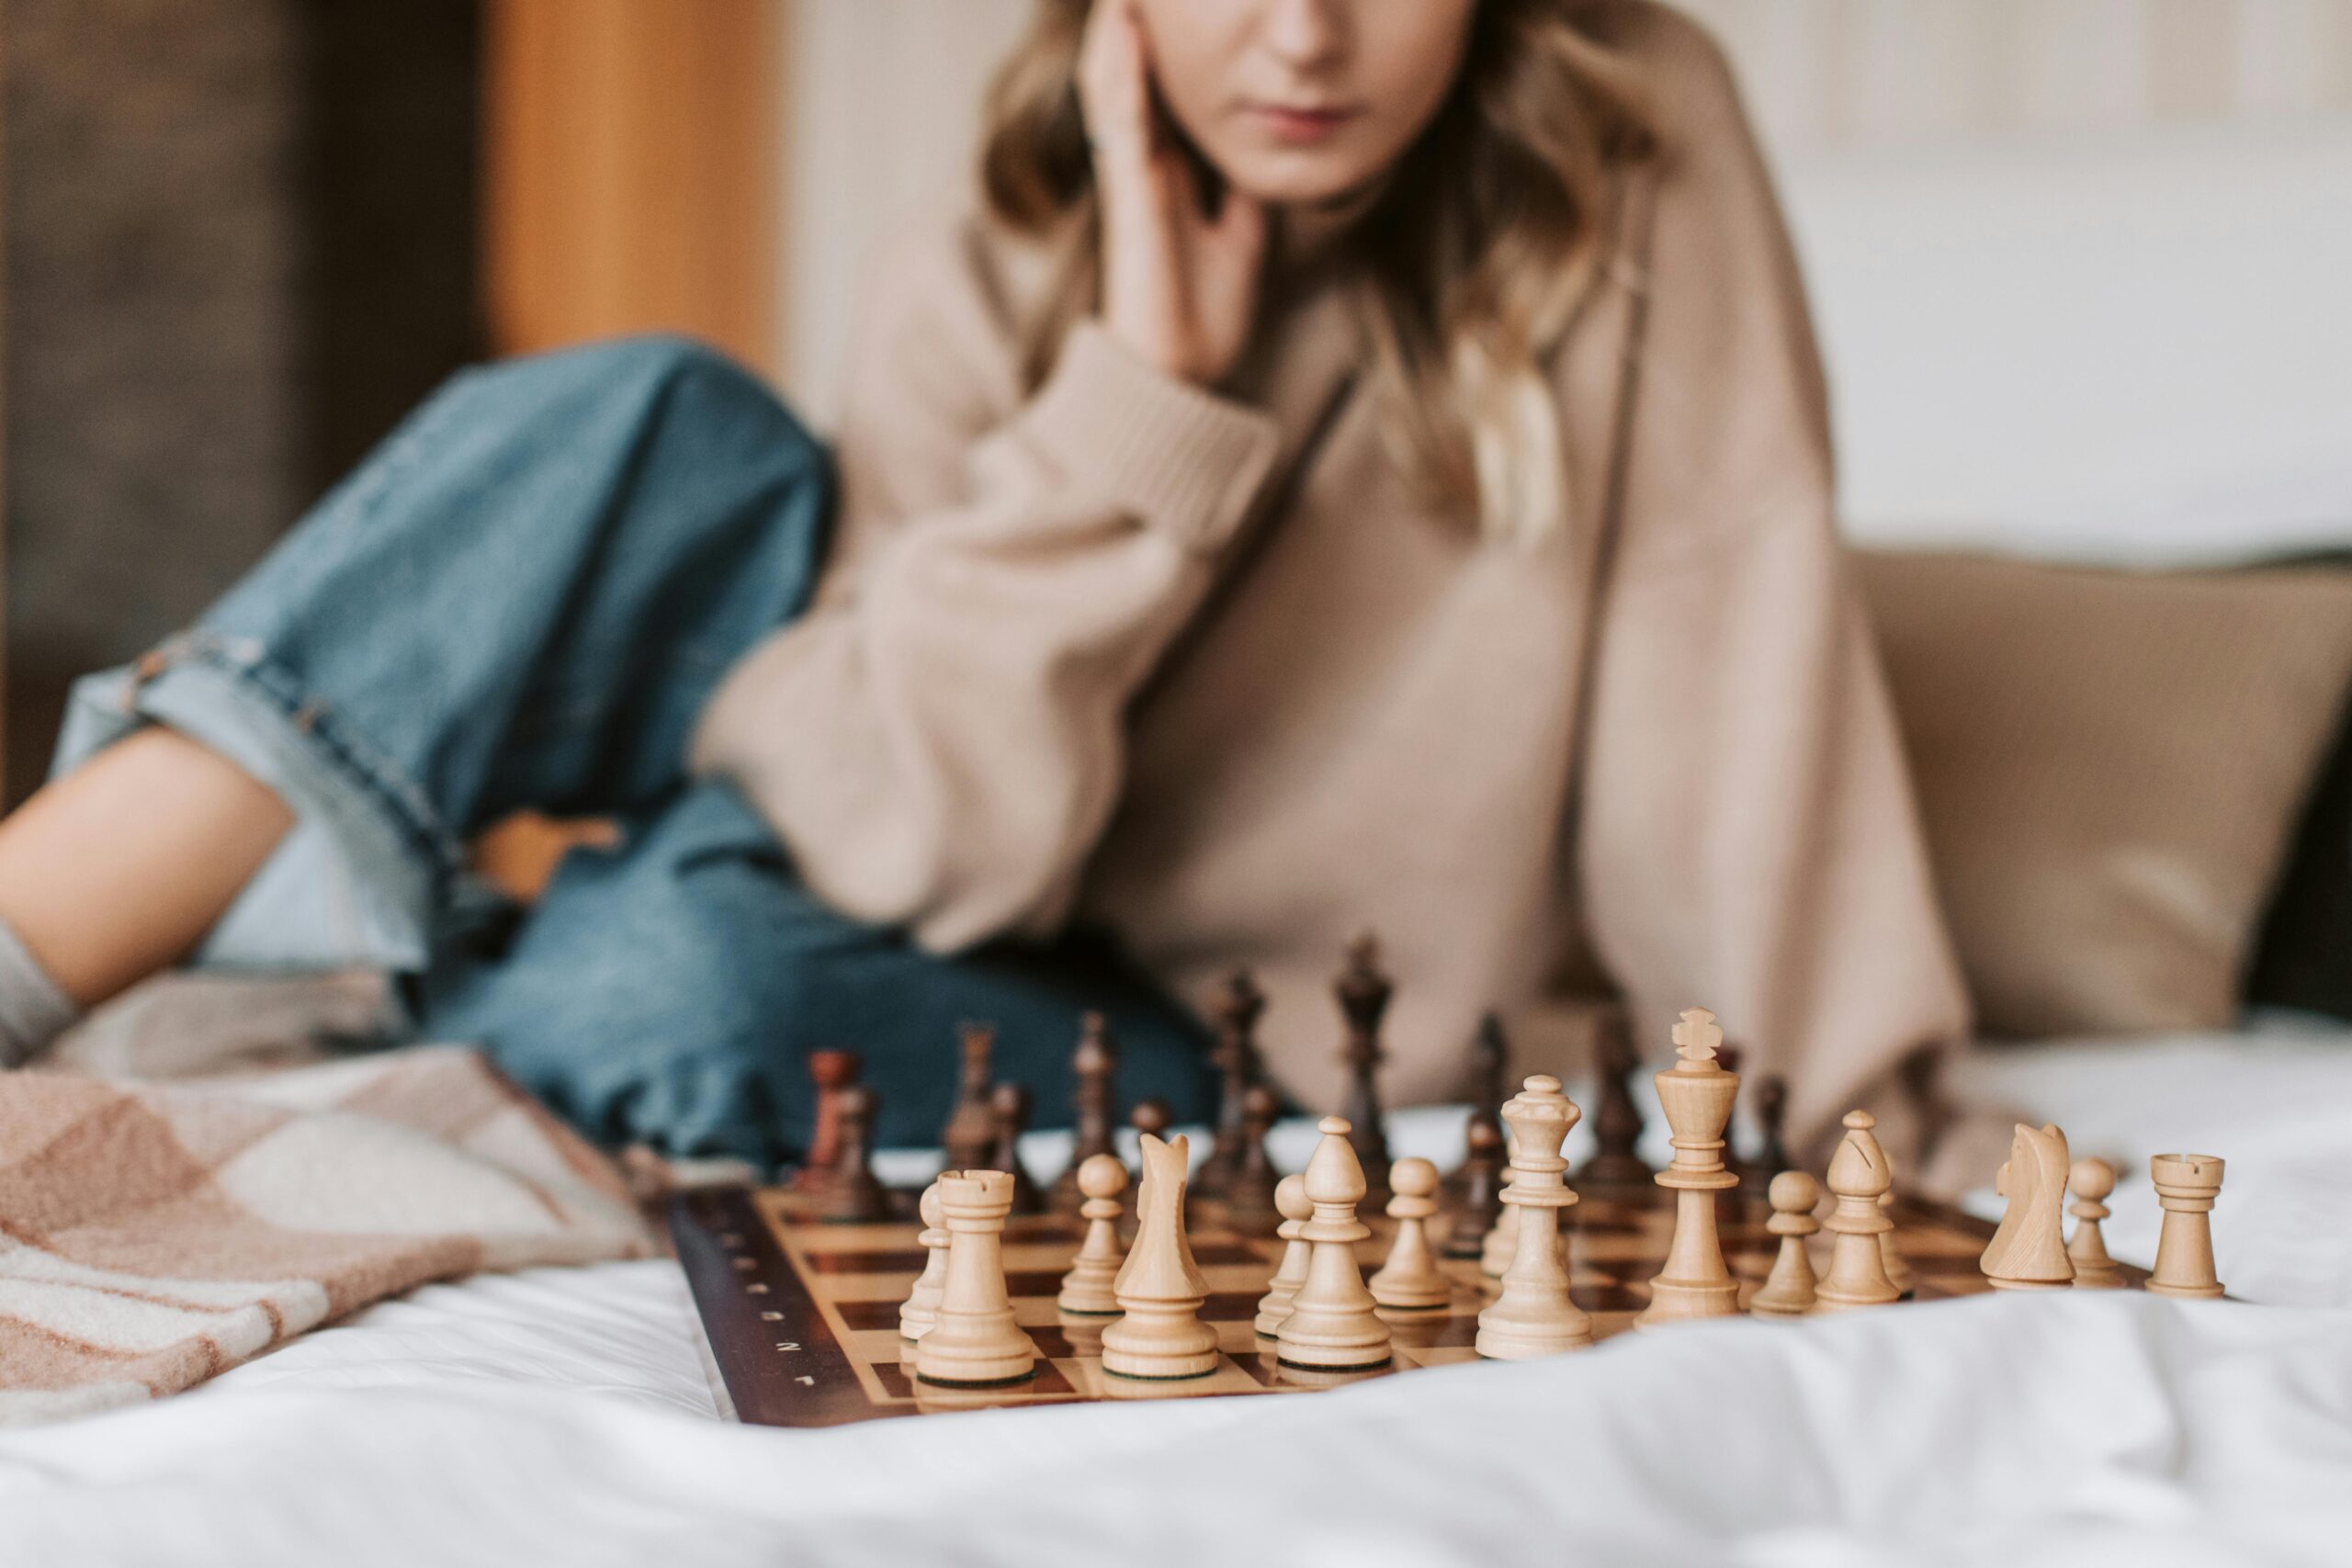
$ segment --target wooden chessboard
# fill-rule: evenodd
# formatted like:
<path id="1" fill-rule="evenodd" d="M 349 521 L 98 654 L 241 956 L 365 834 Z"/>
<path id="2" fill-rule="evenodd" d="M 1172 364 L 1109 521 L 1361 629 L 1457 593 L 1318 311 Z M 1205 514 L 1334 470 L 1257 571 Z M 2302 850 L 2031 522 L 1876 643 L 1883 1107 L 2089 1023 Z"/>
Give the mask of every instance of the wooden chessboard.
<path id="1" fill-rule="evenodd" d="M 1093 1401 L 1262 1393 L 1326 1387 L 1417 1368 L 1475 1360 L 1476 1315 L 1498 1289 L 1470 1259 L 1446 1263 L 1459 1288 L 1448 1308 L 1382 1314 L 1393 1328 L 1394 1367 L 1382 1371 L 1314 1374 L 1277 1365 L 1272 1342 L 1255 1336 L 1253 1315 L 1283 1244 L 1235 1231 L 1214 1203 L 1193 1202 L 1187 1229 L 1194 1258 L 1212 1287 L 1201 1316 L 1217 1330 L 1223 1357 L 1215 1373 L 1178 1382 L 1139 1382 L 1105 1375 L 1100 1364 L 1101 1333 L 1114 1318 L 1061 1314 L 1054 1297 L 1083 1233 L 1080 1221 L 1058 1215 L 1012 1218 L 1005 1230 L 1004 1258 L 1014 1313 L 1041 1354 L 1037 1376 L 1017 1386 L 950 1390 L 914 1382 L 897 1312 L 925 1260 L 916 1223 L 841 1226 L 801 1218 L 789 1190 L 724 1188 L 677 1196 L 670 1212 L 673 1235 L 718 1365 L 742 1421 L 801 1428 L 940 1411 Z M 1603 1338 L 1627 1329 L 1647 1301 L 1646 1281 L 1661 1269 L 1671 1233 L 1671 1201 L 1656 1187 L 1588 1189 L 1567 1214 L 1573 1296 Z M 1916 1300 L 1940 1299 L 1988 1291 L 1976 1264 L 1994 1226 L 1941 1205 L 1897 1201 L 1895 1243 L 1917 1274 Z M 1763 1227 L 1770 1212 L 1758 1194 L 1724 1194 L 1721 1230 L 1744 1306 L 1768 1272 L 1778 1243 Z M 1367 1278 L 1385 1256 L 1390 1221 L 1370 1216 L 1375 1235 L 1358 1248 Z M 1828 1236 L 1814 1237 L 1816 1267 L 1826 1271 Z M 2123 1269 L 2131 1286 L 2145 1282 L 2144 1270 Z"/>

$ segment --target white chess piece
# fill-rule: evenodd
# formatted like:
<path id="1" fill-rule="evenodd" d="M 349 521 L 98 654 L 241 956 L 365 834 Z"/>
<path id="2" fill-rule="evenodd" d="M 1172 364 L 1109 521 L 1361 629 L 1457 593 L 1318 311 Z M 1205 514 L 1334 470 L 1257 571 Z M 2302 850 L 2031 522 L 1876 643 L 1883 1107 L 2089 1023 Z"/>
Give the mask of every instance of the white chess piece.
<path id="1" fill-rule="evenodd" d="M 1724 1133 L 1739 1087 L 1738 1076 L 1724 1070 L 1715 1056 L 1724 1038 L 1712 1011 L 1696 1007 L 1684 1011 L 1674 1033 L 1679 1057 L 1674 1066 L 1653 1075 L 1672 1134 L 1673 1160 L 1653 1179 L 1676 1195 L 1676 1223 L 1665 1266 L 1650 1283 L 1651 1304 L 1634 1321 L 1639 1327 L 1737 1314 L 1737 1287 L 1724 1255 L 1716 1224 L 1716 1191 L 1736 1187 L 1739 1179 L 1725 1167 Z"/>
<path id="2" fill-rule="evenodd" d="M 1989 1284 L 1998 1289 L 2050 1289 L 2070 1285 L 2075 1272 L 2064 1235 L 2064 1209 L 2070 1166 L 2065 1135 L 2052 1124 L 2036 1129 L 2017 1123 L 2003 1186 L 2007 1205 L 2000 1224 L 1981 1257 L 1980 1267 Z"/>
<path id="3" fill-rule="evenodd" d="M 1808 1314 L 1815 1306 L 1817 1280 L 1804 1239 L 1821 1229 L 1812 1212 L 1819 1202 L 1820 1186 L 1809 1173 L 1789 1169 L 1771 1178 L 1767 1198 L 1773 1212 L 1766 1228 L 1780 1239 L 1778 1254 L 1770 1274 L 1748 1304 L 1752 1314 L 1786 1317 Z"/>
<path id="4" fill-rule="evenodd" d="M 1080 1213 L 1088 1225 L 1082 1245 L 1060 1285 L 1057 1304 L 1059 1311 L 1089 1315 L 1115 1314 L 1119 1309 L 1114 1288 L 1125 1258 L 1115 1226 L 1123 1209 L 1118 1198 L 1130 1180 L 1125 1164 L 1114 1154 L 1097 1154 L 1081 1162 L 1074 1177 L 1083 1199 Z"/>
<path id="5" fill-rule="evenodd" d="M 1499 1208 L 1496 1221 L 1484 1238 L 1480 1259 L 1481 1272 L 1490 1278 L 1499 1279 L 1506 1273 L 1516 1252 L 1521 1210 L 1510 1204 L 1498 1195 Z M 1507 1194 L 1509 1177 L 1504 1187 Z"/>
<path id="6" fill-rule="evenodd" d="M 1114 1282 L 1115 1302 L 1123 1315 L 1103 1331 L 1102 1366 L 1106 1374 L 1140 1379 L 1176 1379 L 1204 1376 L 1216 1370 L 1216 1333 L 1196 1315 L 1208 1295 L 1207 1281 L 1193 1260 L 1183 1224 L 1183 1206 L 1188 1168 L 1188 1141 L 1182 1134 L 1166 1142 L 1148 1133 L 1139 1138 L 1144 1177 L 1137 1196 L 1138 1232 Z"/>
<path id="7" fill-rule="evenodd" d="M 1523 1089 L 1500 1109 L 1510 1129 L 1513 1179 L 1500 1200 L 1520 1211 L 1519 1240 L 1498 1297 L 1479 1314 L 1476 1348 L 1481 1357 L 1501 1359 L 1526 1359 L 1585 1347 L 1593 1343 L 1589 1318 L 1570 1300 L 1570 1278 L 1555 1242 L 1563 1212 L 1578 1201 L 1564 1181 L 1567 1163 L 1559 1151 L 1581 1112 L 1562 1092 L 1558 1078 L 1540 1074 L 1525 1078 Z"/>
<path id="8" fill-rule="evenodd" d="M 1885 1274 L 1880 1234 L 1893 1225 L 1877 1201 L 1893 1183 L 1888 1161 L 1874 1134 L 1875 1118 L 1858 1109 L 1842 1119 L 1846 1132 L 1829 1167 L 1826 1185 L 1838 1201 L 1824 1226 L 1835 1235 L 1828 1275 L 1817 1286 L 1815 1311 L 1826 1313 L 1896 1302 L 1901 1294 Z"/>
<path id="9" fill-rule="evenodd" d="M 2123 1273 L 2106 1247 L 2100 1223 L 2111 1213 L 2104 1201 L 2114 1190 L 2117 1179 L 2114 1168 L 2105 1160 L 2086 1156 L 2074 1161 L 2069 1173 L 2069 1189 L 2076 1200 L 2069 1211 L 2078 1222 L 2066 1248 L 2075 1269 L 2075 1289 L 2112 1289 L 2123 1286 Z"/>
<path id="10" fill-rule="evenodd" d="M 1299 1236 L 1311 1245 L 1306 1274 L 1277 1331 L 1277 1359 L 1289 1366 L 1326 1371 L 1367 1369 L 1386 1364 L 1390 1359 L 1390 1335 L 1363 1279 L 1353 1248 L 1371 1233 L 1354 1214 L 1368 1188 L 1360 1163 L 1347 1138 L 1351 1126 L 1344 1118 L 1326 1117 L 1317 1124 L 1322 1138 L 1304 1174 L 1304 1192 L 1312 1205 L 1312 1216 L 1300 1226 Z"/>
<path id="11" fill-rule="evenodd" d="M 1910 1298 L 1916 1292 L 1916 1274 L 1898 1248 L 1892 1212 L 1895 1200 L 1894 1190 L 1892 1186 L 1876 1200 L 1890 1221 L 1889 1228 L 1879 1235 L 1883 1269 L 1902 1298 Z M 1891 1160 L 1888 1173 L 1892 1183 L 1894 1173 Z"/>
<path id="12" fill-rule="evenodd" d="M 902 1306 L 899 1320 L 901 1337 L 910 1341 L 920 1339 L 934 1322 L 946 1275 L 950 1235 L 944 1227 L 938 1181 L 933 1182 L 922 1192 L 918 1210 L 923 1227 L 918 1239 L 927 1251 L 925 1267 Z"/>
<path id="13" fill-rule="evenodd" d="M 2212 1250 L 2210 1215 L 2222 1181 L 2224 1162 L 2218 1156 L 2188 1154 L 2169 1154 L 2152 1156 L 2151 1172 L 2163 1216 L 2154 1269 L 2145 1289 L 2157 1293 L 2188 1298 L 2215 1298 L 2224 1295 Z"/>
<path id="14" fill-rule="evenodd" d="M 1370 1292 L 1380 1306 L 1402 1311 L 1428 1310 L 1446 1306 L 1452 1299 L 1452 1284 L 1441 1269 L 1427 1233 L 1427 1220 L 1436 1213 L 1439 1173 L 1433 1163 L 1415 1156 L 1396 1160 L 1391 1170 L 1392 1197 L 1386 1213 L 1398 1223 L 1389 1253 L 1381 1269 L 1367 1282 Z"/>
<path id="15" fill-rule="evenodd" d="M 1006 1383 L 1035 1374 L 1035 1347 L 1018 1327 L 1007 1291 L 1001 1240 L 1012 1201 L 1012 1178 L 1007 1173 L 983 1169 L 944 1174 L 937 1183 L 944 1225 L 950 1235 L 946 1276 L 933 1325 L 915 1344 L 915 1376 L 921 1382 L 951 1385 Z"/>
<path id="16" fill-rule="evenodd" d="M 1285 1245 L 1278 1267 L 1260 1304 L 1253 1328 L 1260 1338 L 1275 1338 L 1282 1319 L 1287 1315 L 1299 1287 L 1306 1281 L 1312 1246 L 1300 1235 L 1301 1229 L 1314 1211 L 1306 1195 L 1303 1176 L 1293 1175 L 1282 1178 L 1275 1189 L 1275 1207 L 1283 1218 L 1276 1234 Z"/>

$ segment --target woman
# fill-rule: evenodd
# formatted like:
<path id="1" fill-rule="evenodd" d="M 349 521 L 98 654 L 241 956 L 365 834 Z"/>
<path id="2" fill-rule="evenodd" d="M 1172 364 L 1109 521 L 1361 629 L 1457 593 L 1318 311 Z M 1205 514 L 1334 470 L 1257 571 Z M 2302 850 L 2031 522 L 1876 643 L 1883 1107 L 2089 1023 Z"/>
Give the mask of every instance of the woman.
<path id="1" fill-rule="evenodd" d="M 1112 1006 L 1128 1046 L 1121 1087 L 1201 1106 L 1195 1025 L 1170 1004 L 1246 964 L 1272 995 L 1266 1042 L 1276 1076 L 1310 1106 L 1338 1100 L 1326 979 L 1347 936 L 1376 929 L 1402 984 L 1388 1032 L 1393 1099 L 1447 1094 L 1476 1013 L 1526 1004 L 1582 945 L 1628 993 L 1645 1045 L 1699 1000 L 1793 1084 L 1792 1122 L 1812 1133 L 1965 1023 L 1882 686 L 1834 540 L 1824 389 L 1790 247 L 1723 59 L 1698 28 L 1644 0 L 1046 0 L 993 92 L 978 209 L 916 230 L 886 258 L 866 307 L 838 435 L 838 506 L 825 454 L 740 373 L 674 343 L 615 345 L 470 373 L 430 403 L 188 637 L 83 688 L 56 783 L 0 833 L 0 1023 L 21 1055 L 88 1004 L 195 947 L 206 961 L 372 961 L 411 973 L 419 1029 L 486 1042 L 519 1076 L 601 1134 L 764 1155 L 806 1116 L 798 1055 L 846 1039 L 865 1046 L 901 1137 L 934 1130 L 952 1080 L 947 1021 L 997 1018 L 1015 1072 L 1056 1091 L 1077 1001 Z M 504 930 L 463 870 L 464 840 L 522 807 L 625 820 L 624 843 L 572 852 L 535 910 Z M 808 599 L 822 518 L 838 511 L 837 541 Z"/>

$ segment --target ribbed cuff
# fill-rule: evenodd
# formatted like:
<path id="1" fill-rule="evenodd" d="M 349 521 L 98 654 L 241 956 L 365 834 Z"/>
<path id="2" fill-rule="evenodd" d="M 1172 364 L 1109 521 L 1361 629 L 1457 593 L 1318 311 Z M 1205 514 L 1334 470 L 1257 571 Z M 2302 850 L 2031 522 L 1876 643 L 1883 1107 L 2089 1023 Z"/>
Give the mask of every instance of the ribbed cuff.
<path id="1" fill-rule="evenodd" d="M 1068 475 L 1098 486 L 1123 508 L 1204 554 L 1220 548 L 1244 519 L 1271 474 L 1281 443 L 1280 428 L 1273 417 L 1166 373 L 1115 340 L 1095 321 L 1080 321 L 1065 340 L 1055 368 L 1022 418 L 1032 442 Z"/>
<path id="2" fill-rule="evenodd" d="M 16 1067 L 43 1049 L 78 1018 L 78 1011 L 10 927 L 0 920 L 0 1068 Z"/>

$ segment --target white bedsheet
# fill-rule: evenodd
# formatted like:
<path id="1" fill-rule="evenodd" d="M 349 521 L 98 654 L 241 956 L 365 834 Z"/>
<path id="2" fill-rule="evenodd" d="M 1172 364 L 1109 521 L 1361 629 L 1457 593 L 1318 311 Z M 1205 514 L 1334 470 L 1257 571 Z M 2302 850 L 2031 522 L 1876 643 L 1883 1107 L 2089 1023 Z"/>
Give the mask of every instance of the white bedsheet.
<path id="1" fill-rule="evenodd" d="M 2345 1171 L 2352 1168 L 2352 1033 L 2321 1031 L 1989 1054 L 1962 1074 L 1969 1092 L 2061 1119 L 2079 1147 L 2140 1158 L 2151 1145 L 2192 1142 L 2232 1161 L 2216 1236 L 2233 1292 L 2302 1306 L 2175 1303 L 2136 1292 L 1988 1298 L 1785 1325 L 1737 1321 L 1627 1338 L 1549 1362 L 1432 1371 L 1307 1398 L 1093 1406 L 876 1423 L 824 1434 L 766 1431 L 718 1421 L 683 1282 L 662 1263 L 546 1270 L 417 1291 L 161 1405 L 0 1435 L 0 1562 L 659 1562 L 1337 1563 L 1536 1562 L 1690 1564 L 2342 1562 L 2352 1557 L 2352 1281 L 2346 1268 Z M 2127 1257 L 2154 1238 L 2127 1187 L 2112 1231 Z"/>

